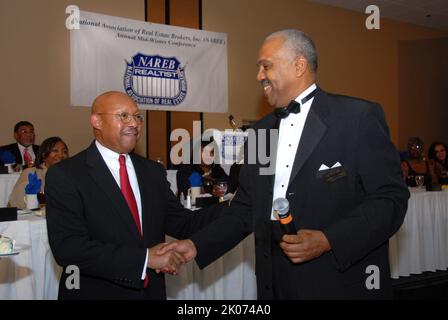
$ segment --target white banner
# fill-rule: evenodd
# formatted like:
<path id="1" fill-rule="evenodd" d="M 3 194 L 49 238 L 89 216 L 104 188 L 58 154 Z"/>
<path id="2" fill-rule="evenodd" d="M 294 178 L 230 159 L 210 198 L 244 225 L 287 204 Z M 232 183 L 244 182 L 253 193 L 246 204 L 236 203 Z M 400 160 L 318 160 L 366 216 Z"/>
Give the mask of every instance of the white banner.
<path id="1" fill-rule="evenodd" d="M 227 113 L 228 107 L 227 59 L 227 38 L 226 34 L 145 22 L 80 11 L 80 29 L 70 30 L 71 60 L 71 106 L 91 106 L 95 97 L 106 91 L 114 90 L 125 92 L 135 100 L 141 109 L 155 110 L 207 112 Z"/>
<path id="2" fill-rule="evenodd" d="M 213 138 L 217 145 L 219 152 L 219 164 L 225 164 L 242 163 L 244 160 L 244 144 L 248 138 L 248 132 L 238 131 L 232 131 L 230 130 L 222 131 L 215 130 L 213 133 Z"/>

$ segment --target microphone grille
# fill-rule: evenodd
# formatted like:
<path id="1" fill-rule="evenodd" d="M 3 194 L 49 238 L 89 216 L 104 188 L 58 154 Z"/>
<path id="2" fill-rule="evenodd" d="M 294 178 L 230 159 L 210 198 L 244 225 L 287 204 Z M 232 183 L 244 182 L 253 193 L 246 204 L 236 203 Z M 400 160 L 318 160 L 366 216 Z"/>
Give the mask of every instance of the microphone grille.
<path id="1" fill-rule="evenodd" d="M 282 215 L 286 214 L 289 210 L 289 201 L 285 198 L 278 198 L 274 200 L 273 205 L 273 210 L 278 212 L 278 214 Z"/>

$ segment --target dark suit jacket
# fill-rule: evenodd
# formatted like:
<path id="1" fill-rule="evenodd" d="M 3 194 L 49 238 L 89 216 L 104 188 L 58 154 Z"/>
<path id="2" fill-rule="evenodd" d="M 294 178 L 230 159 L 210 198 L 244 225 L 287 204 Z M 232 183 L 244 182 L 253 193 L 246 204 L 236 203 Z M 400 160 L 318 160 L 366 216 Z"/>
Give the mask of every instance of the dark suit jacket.
<path id="1" fill-rule="evenodd" d="M 19 164 L 24 165 L 24 162 L 21 155 L 20 150 L 17 143 L 13 143 L 8 145 L 2 146 L 1 145 L 0 150 L 7 150 L 9 151 L 15 156 L 16 160 L 16 164 Z M 39 146 L 37 145 L 33 145 L 33 151 L 36 156 L 39 150 Z"/>
<path id="2" fill-rule="evenodd" d="M 184 238 L 192 232 L 187 229 L 192 226 L 192 212 L 184 209 L 171 191 L 162 166 L 132 153 L 131 158 L 135 169 L 141 194 L 142 210 L 143 239 L 141 238 L 126 202 L 117 184 L 94 143 L 89 148 L 71 158 L 51 167 L 47 172 L 45 189 L 47 200 L 47 223 L 50 246 L 57 263 L 65 268 L 61 277 L 59 291 L 59 299 L 165 299 L 164 276 L 148 269 L 149 285 L 145 290 L 141 278 L 146 255 L 146 249 L 165 241 L 165 233 L 177 238 Z M 72 273 L 65 274 L 65 270 L 70 265 L 76 265 L 80 270 L 80 290 L 68 290 L 65 284 L 67 279 Z M 210 217 L 210 215 L 201 215 L 201 217 Z"/>
<path id="3" fill-rule="evenodd" d="M 197 263 L 203 267 L 221 255 L 251 232 L 255 232 L 257 286 L 259 299 L 352 299 L 391 298 L 391 291 L 388 252 L 388 240 L 401 226 L 406 212 L 409 193 L 403 181 L 398 153 L 391 142 L 383 112 L 379 105 L 359 99 L 330 94 L 318 89 L 307 118 L 295 159 L 287 191 L 287 197 L 294 220 L 298 228 L 322 230 L 330 242 L 332 250 L 313 260 L 300 264 L 294 264 L 280 251 L 278 242 L 281 236 L 276 239 L 276 226 L 270 219 L 273 196 L 274 175 L 260 175 L 261 163 L 243 165 L 239 178 L 240 187 L 229 209 L 229 213 L 192 237 L 198 249 Z M 368 290 L 365 284 L 369 274 L 365 270 L 372 265 L 378 266 L 380 273 L 380 290 Z M 272 113 L 254 125 L 256 132 L 275 127 L 276 119 Z M 331 168 L 337 162 L 341 163 L 339 174 L 333 170 L 319 172 L 322 163 Z"/>

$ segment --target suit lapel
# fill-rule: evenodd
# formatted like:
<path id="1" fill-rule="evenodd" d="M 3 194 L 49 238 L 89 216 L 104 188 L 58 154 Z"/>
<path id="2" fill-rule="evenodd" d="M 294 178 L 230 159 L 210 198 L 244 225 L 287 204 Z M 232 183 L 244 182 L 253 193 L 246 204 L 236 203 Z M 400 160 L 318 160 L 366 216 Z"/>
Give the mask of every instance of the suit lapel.
<path id="1" fill-rule="evenodd" d="M 289 181 L 289 186 L 297 175 L 324 135 L 327 129 L 327 127 L 324 121 L 328 112 L 328 102 L 326 93 L 322 91 L 318 87 L 318 90 L 312 104 L 306 120 L 295 158 Z"/>
<path id="2" fill-rule="evenodd" d="M 136 239 L 140 238 L 137 227 L 133 219 L 132 214 L 124 198 L 118 185 L 94 143 L 93 142 L 87 150 L 86 164 L 88 167 L 89 174 L 95 182 L 100 190 L 101 190 L 108 196 L 111 205 L 103 210 L 108 210 L 111 206 L 117 214 L 123 221 L 124 224 Z"/>
<path id="3" fill-rule="evenodd" d="M 22 155 L 19 148 L 17 143 L 16 143 L 12 145 L 11 150 L 14 155 L 16 158 L 16 163 L 19 164 L 23 165 L 24 163 L 23 158 L 22 160 Z M 36 155 L 38 154 L 36 153 L 35 153 Z"/>
<path id="4" fill-rule="evenodd" d="M 279 126 L 280 122 L 280 119 L 276 117 L 272 112 L 271 117 L 267 123 L 265 128 L 260 128 L 266 130 L 266 140 L 264 143 L 264 147 L 260 145 L 259 137 L 257 137 L 258 145 L 258 149 L 261 149 L 261 152 L 265 152 L 263 151 L 266 150 L 266 155 L 269 155 L 270 161 L 265 165 L 260 166 L 266 168 L 270 166 L 272 167 L 273 174 L 269 175 L 266 177 L 269 183 L 269 190 L 272 190 L 275 182 L 275 169 L 277 153 L 278 133 Z M 276 141 L 272 143 L 275 149 L 271 149 L 271 142 L 270 144 L 271 139 L 276 139 Z M 277 135 L 272 134 L 271 130 L 277 130 Z"/>

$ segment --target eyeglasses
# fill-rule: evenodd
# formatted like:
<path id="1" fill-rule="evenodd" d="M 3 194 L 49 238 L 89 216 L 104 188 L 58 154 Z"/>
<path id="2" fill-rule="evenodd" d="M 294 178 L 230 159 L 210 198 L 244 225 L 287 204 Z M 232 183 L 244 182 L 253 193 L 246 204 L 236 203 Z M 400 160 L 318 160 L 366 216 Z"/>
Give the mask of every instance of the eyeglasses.
<path id="1" fill-rule="evenodd" d="M 142 114 L 136 114 L 132 115 L 128 113 L 124 112 L 121 113 L 97 113 L 95 114 L 102 115 L 113 115 L 119 117 L 119 118 L 122 122 L 126 124 L 131 122 L 133 119 L 137 122 L 142 124 L 145 118 Z"/>

